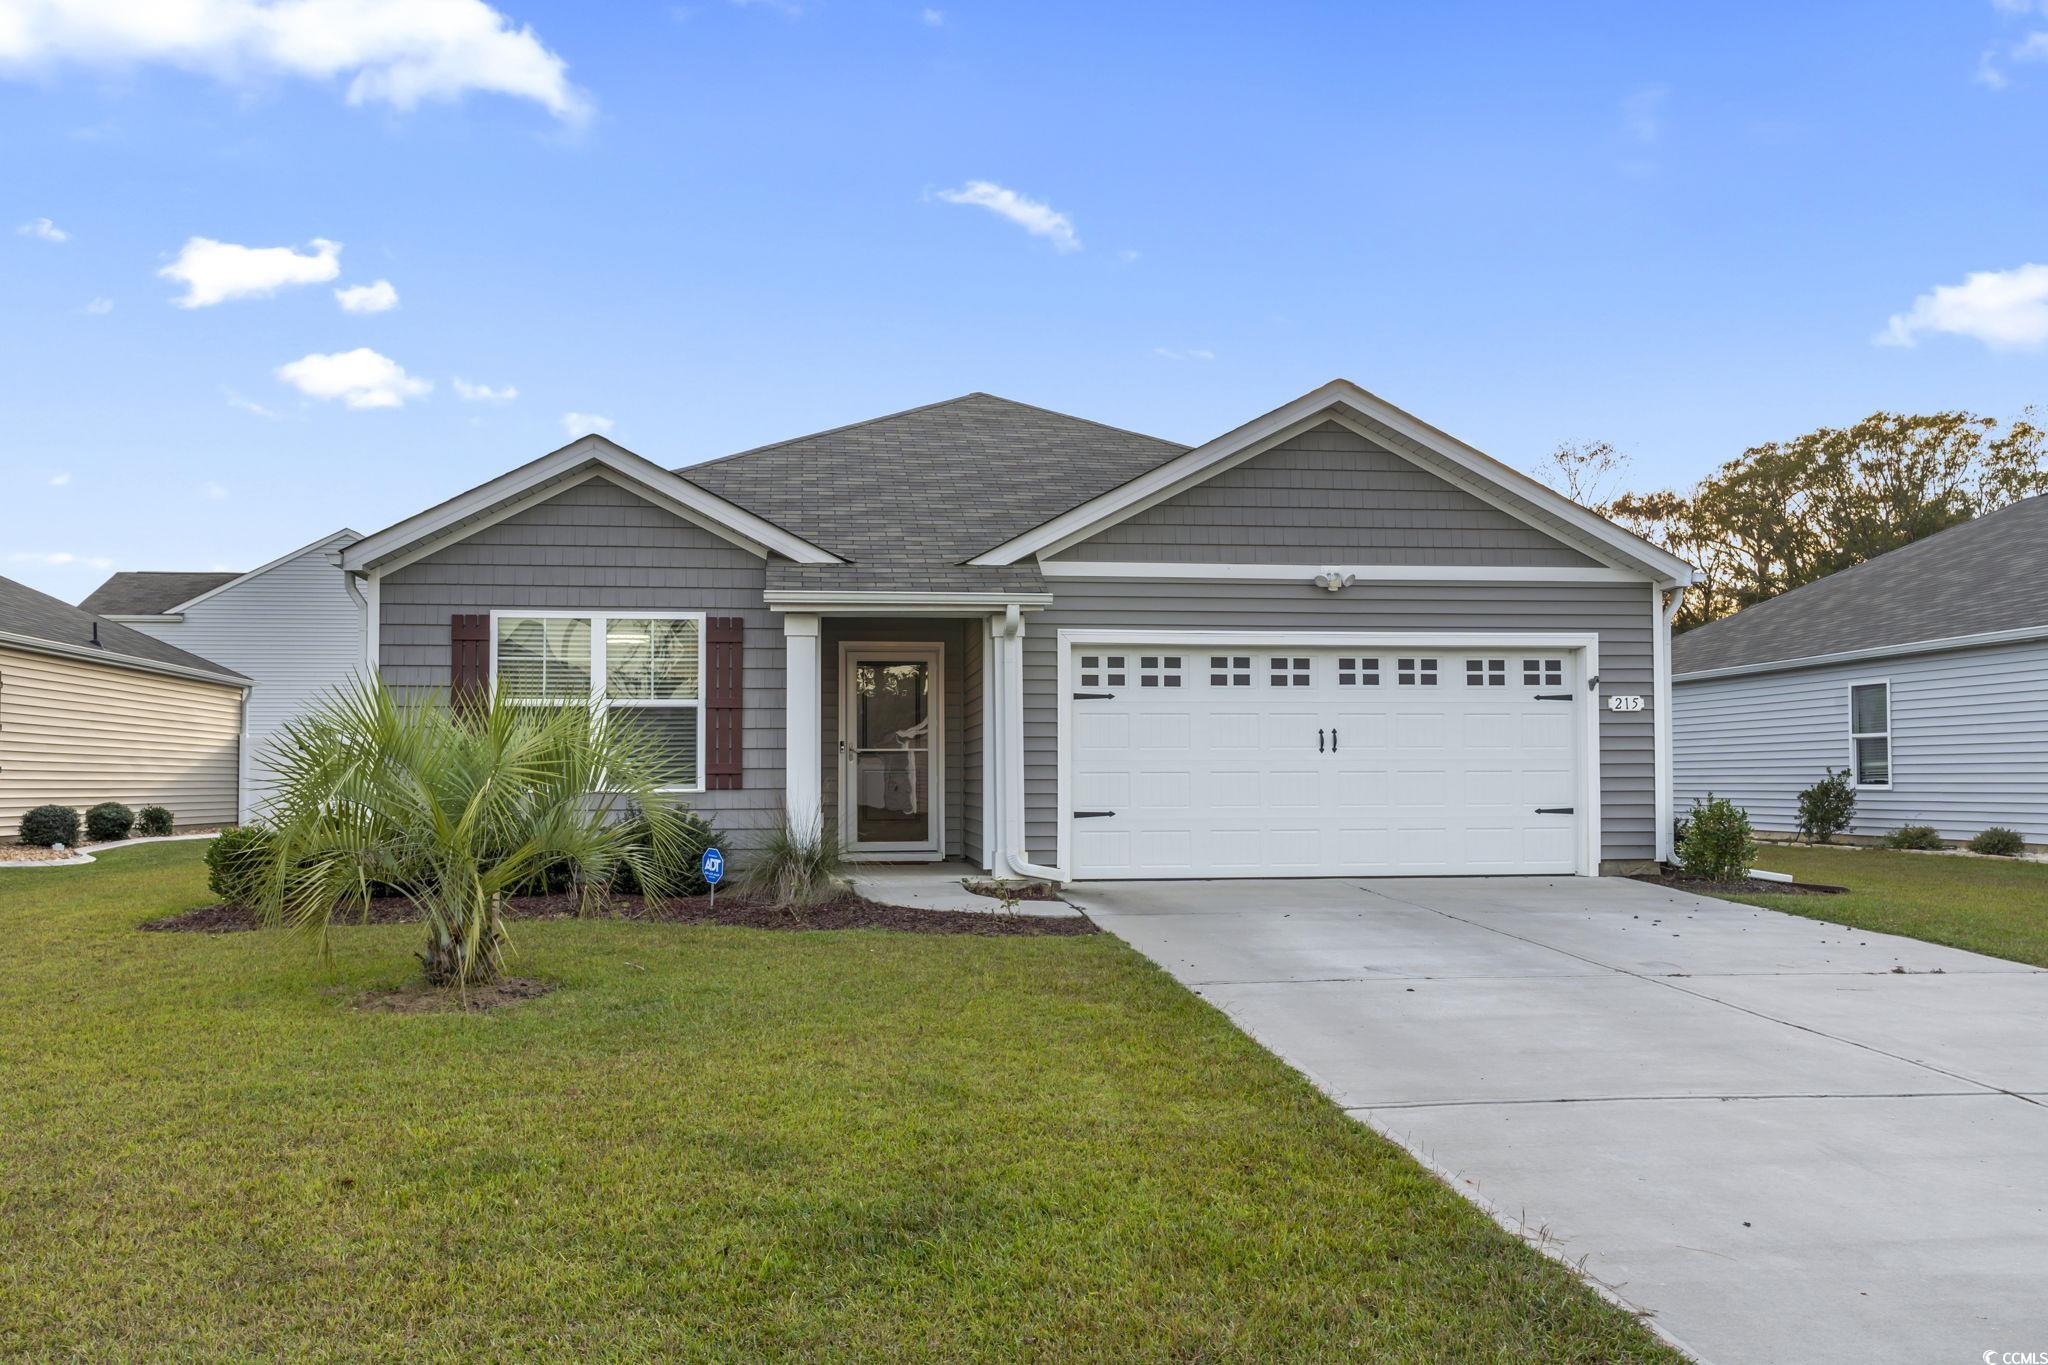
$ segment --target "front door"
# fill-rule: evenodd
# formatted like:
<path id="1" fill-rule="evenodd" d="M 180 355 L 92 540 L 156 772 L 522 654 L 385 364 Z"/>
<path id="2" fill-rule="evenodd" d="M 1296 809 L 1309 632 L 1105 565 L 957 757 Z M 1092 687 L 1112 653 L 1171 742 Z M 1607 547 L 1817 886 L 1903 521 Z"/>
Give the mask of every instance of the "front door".
<path id="1" fill-rule="evenodd" d="M 943 846 L 942 648 L 937 645 L 847 644 L 841 648 L 840 821 L 843 842 L 850 853 L 906 858 L 941 857 Z"/>

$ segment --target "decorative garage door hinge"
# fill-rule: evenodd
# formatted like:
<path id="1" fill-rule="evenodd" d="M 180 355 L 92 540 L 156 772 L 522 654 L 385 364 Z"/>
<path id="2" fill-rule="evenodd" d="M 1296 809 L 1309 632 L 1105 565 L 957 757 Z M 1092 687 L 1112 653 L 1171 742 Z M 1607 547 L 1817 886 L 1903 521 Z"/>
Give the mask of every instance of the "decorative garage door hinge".
<path id="1" fill-rule="evenodd" d="M 1114 816 L 1116 812 L 1107 810 L 1097 811 L 1083 811 L 1077 810 L 1072 813 L 1074 818 L 1078 819 L 1093 818 L 1105 818 Z"/>
<path id="2" fill-rule="evenodd" d="M 1564 814 L 1569 815 L 1575 813 L 1575 807 L 1549 807 L 1545 808 L 1535 808 L 1535 814 Z"/>

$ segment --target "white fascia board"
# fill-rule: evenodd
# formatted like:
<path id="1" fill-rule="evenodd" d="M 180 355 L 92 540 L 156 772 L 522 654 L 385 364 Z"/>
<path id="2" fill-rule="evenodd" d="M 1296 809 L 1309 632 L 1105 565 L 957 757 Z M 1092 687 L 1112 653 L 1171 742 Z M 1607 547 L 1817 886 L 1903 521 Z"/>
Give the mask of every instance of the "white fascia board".
<path id="1" fill-rule="evenodd" d="M 1939 653 L 2048 639 L 2048 623 L 2006 630 L 1872 647 L 1861 649 L 1688 672 L 1674 675 L 1673 683 L 1688 683 L 1743 676 L 1800 670 L 1885 658 Z"/>
<path id="2" fill-rule="evenodd" d="M 1360 583 L 1383 582 L 1518 583 L 1642 583 L 1650 580 L 1647 573 L 1606 567 L 1276 564 L 1206 564 L 1178 562 L 1044 561 L 1037 566 L 1047 578 L 1065 578 L 1283 582 L 1311 583 L 1316 577 L 1332 572 L 1356 578 Z"/>
<path id="3" fill-rule="evenodd" d="M 1032 609 L 1050 606 L 1053 594 L 1041 592 L 874 592 L 785 589 L 764 591 L 763 600 L 772 611 L 805 613 L 844 614 L 875 610 L 913 612 L 969 611 L 979 613 L 997 610 L 1012 604 Z"/>
<path id="4" fill-rule="evenodd" d="M 122 624 L 170 624 L 181 623 L 184 619 L 181 614 L 168 613 L 150 614 L 130 614 L 96 613 L 102 620 Z"/>
<path id="5" fill-rule="evenodd" d="M 79 646 L 0 630 L 0 646 L 116 667 L 161 674 L 240 688 L 245 692 L 255 686 L 254 680 L 110 651 L 104 647 Z"/>
<path id="6" fill-rule="evenodd" d="M 207 591 L 167 609 L 163 616 L 176 620 L 191 607 L 238 586 L 292 561 L 307 553 L 328 546 L 346 536 L 351 543 L 362 538 L 360 533 L 345 527 L 298 548 Z M 126 618 L 112 616 L 105 618 L 114 620 L 133 619 L 163 619 L 146 617 Z"/>
<path id="7" fill-rule="evenodd" d="M 343 567 L 352 572 L 387 566 L 384 562 L 428 540 L 437 544 L 462 538 L 476 528 L 465 524 L 506 503 L 584 471 L 604 471 L 668 510 L 763 557 L 772 552 L 804 565 L 842 563 L 839 558 L 603 437 L 587 436 L 351 545 L 343 554 Z"/>
<path id="8" fill-rule="evenodd" d="M 1690 564 L 1586 510 L 1532 478 L 1480 452 L 1350 382 L 1336 379 L 969 561 L 978 565 L 1007 565 L 1092 534 L 1149 504 L 1213 475 L 1250 451 L 1267 449 L 1306 425 L 1349 410 L 1393 431 L 1464 470 L 1483 483 L 1502 487 L 1548 514 L 1609 553 L 1654 571 L 1659 581 L 1671 585 L 1692 583 L 1696 572 Z"/>

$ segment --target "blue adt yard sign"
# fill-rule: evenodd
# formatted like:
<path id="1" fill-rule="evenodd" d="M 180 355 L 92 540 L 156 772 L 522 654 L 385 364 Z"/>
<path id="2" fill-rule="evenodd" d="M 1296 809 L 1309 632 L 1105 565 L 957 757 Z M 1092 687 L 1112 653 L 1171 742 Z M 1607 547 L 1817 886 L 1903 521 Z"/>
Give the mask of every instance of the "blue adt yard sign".
<path id="1" fill-rule="evenodd" d="M 717 847 L 709 847 L 703 852 L 701 860 L 701 869 L 704 879 L 713 886 L 722 881 L 725 869 L 725 861 L 722 853 Z"/>

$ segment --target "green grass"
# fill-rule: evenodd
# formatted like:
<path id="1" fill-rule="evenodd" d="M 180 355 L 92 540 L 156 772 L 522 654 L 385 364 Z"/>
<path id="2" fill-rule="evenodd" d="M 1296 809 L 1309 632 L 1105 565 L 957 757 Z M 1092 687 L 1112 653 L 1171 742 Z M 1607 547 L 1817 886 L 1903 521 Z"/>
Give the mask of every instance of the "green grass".
<path id="1" fill-rule="evenodd" d="M 1904 935 L 2048 968 L 2048 864 L 1856 848 L 1762 847 L 1756 866 L 1792 874 L 1797 880 L 1849 887 L 1851 894 L 1834 896 L 1730 896 L 1735 900 L 1856 927 Z"/>
<path id="2" fill-rule="evenodd" d="M 142 934 L 136 923 L 205 902 L 199 844 L 116 851 L 91 867 L 0 874 L 0 1355 L 93 1357 L 899 1359 L 1673 1359 L 1647 1332 L 1355 1122 L 1118 941 L 782 932 L 580 921 L 515 923 L 515 971 L 559 984 L 551 996 L 492 1015 L 402 1015 L 353 1009 L 358 992 L 412 978 L 413 928 L 345 928 L 325 965 L 284 933 Z"/>

